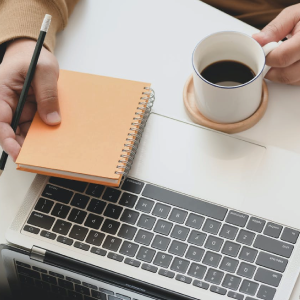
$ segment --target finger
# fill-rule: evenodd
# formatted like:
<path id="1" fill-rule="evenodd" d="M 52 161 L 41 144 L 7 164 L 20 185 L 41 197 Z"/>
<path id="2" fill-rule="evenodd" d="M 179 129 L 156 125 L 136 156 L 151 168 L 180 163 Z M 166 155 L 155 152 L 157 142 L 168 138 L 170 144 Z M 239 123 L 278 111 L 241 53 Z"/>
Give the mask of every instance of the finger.
<path id="1" fill-rule="evenodd" d="M 286 67 L 291 65 L 299 60 L 300 60 L 300 34 L 298 34 L 285 41 L 267 55 L 266 60 L 266 64 L 273 67 L 282 67 L 280 68 Z"/>
<path id="2" fill-rule="evenodd" d="M 285 68 L 271 68 L 267 74 L 266 77 L 268 79 L 275 82 L 289 84 L 293 84 L 299 81 L 300 81 L 300 60 L 292 65 Z"/>
<path id="3" fill-rule="evenodd" d="M 21 124 L 25 123 L 29 121 L 32 121 L 36 112 L 37 106 L 35 102 L 31 102 L 27 100 L 24 106 L 19 122 L 19 124 Z"/>
<path id="4" fill-rule="evenodd" d="M 37 105 L 37 109 L 41 118 L 46 124 L 51 125 L 55 125 L 60 124 L 61 120 L 59 112 L 59 106 L 57 92 L 57 83 L 58 75 L 50 68 L 52 67 L 42 65 L 38 65 L 35 74 L 33 81 L 33 87 L 35 94 Z"/>
<path id="5" fill-rule="evenodd" d="M 14 162 L 15 161 L 19 153 L 21 148 L 19 144 L 16 140 L 16 137 L 14 132 L 10 126 L 10 125 L 6 123 L 0 122 L 0 143 L 4 151 L 13 158 Z"/>
<path id="6" fill-rule="evenodd" d="M 280 14 L 258 33 L 253 35 L 253 38 L 257 40 L 262 46 L 270 42 L 275 41 L 277 42 L 285 37 L 293 30 L 294 26 L 298 23 L 300 19 L 299 10 L 298 11 L 299 5 L 293 5 L 283 10 Z"/>

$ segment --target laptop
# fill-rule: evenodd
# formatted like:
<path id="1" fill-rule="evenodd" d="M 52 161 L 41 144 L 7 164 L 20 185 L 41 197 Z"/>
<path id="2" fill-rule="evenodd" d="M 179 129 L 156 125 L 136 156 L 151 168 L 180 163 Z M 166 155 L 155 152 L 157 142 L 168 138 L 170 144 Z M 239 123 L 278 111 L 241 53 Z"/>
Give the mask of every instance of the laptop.
<path id="1" fill-rule="evenodd" d="M 216 300 L 220 299 L 259 300 L 285 300 L 289 298 L 300 270 L 300 219 L 295 209 L 299 196 L 300 157 L 295 153 L 245 140 L 158 114 L 151 113 L 128 178 L 124 178 L 119 188 L 115 188 L 52 177 L 37 175 L 6 235 L 8 243 L 0 252 L 9 278 L 7 285 L 24 295 L 37 290 L 38 298 L 63 299 L 103 300 L 186 299 Z"/>

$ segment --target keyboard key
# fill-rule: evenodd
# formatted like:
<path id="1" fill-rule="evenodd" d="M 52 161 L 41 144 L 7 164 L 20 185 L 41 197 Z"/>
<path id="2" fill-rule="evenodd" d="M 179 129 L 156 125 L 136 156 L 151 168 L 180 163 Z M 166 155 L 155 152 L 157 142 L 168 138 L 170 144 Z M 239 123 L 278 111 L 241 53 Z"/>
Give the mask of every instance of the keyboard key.
<path id="1" fill-rule="evenodd" d="M 167 204 L 173 205 L 179 208 L 185 209 L 203 215 L 220 220 L 224 220 L 225 216 L 227 212 L 227 209 L 220 206 L 187 196 L 149 184 L 147 184 L 143 190 L 142 195 L 148 198 L 154 199 Z"/>
<path id="2" fill-rule="evenodd" d="M 122 188 L 123 190 L 131 192 L 136 194 L 140 194 L 140 193 L 144 186 L 144 183 L 141 182 L 130 178 L 126 178 L 122 186 Z"/>
<path id="3" fill-rule="evenodd" d="M 42 280 L 45 282 L 52 284 L 57 285 L 57 279 L 54 277 L 46 274 L 42 274 Z"/>
<path id="4" fill-rule="evenodd" d="M 69 246 L 73 244 L 73 240 L 63 236 L 58 236 L 57 241 L 64 244 L 69 245 Z"/>
<path id="5" fill-rule="evenodd" d="M 112 235 L 115 235 L 120 225 L 120 223 L 119 222 L 108 219 L 106 219 L 103 224 L 101 230 L 102 231 L 108 233 Z"/>
<path id="6" fill-rule="evenodd" d="M 103 288 L 99 288 L 99 290 L 109 295 L 114 295 L 114 292 Z"/>
<path id="7" fill-rule="evenodd" d="M 190 213 L 190 214 L 185 224 L 187 226 L 192 227 L 198 229 L 200 229 L 204 221 L 204 218 L 201 216 L 195 215 L 197 214 Z"/>
<path id="8" fill-rule="evenodd" d="M 279 225 L 269 222 L 268 222 L 264 230 L 263 234 L 264 234 L 271 237 L 277 238 L 279 237 L 283 227 Z"/>
<path id="9" fill-rule="evenodd" d="M 249 217 L 248 215 L 235 211 L 231 210 L 229 212 L 225 221 L 230 224 L 235 225 L 240 227 L 244 227 L 246 224 Z"/>
<path id="10" fill-rule="evenodd" d="M 142 248 L 141 246 L 136 257 L 138 259 L 146 262 L 151 263 L 152 260 L 156 252 L 155 250 L 142 246 Z"/>
<path id="11" fill-rule="evenodd" d="M 32 269 L 41 273 L 47 274 L 47 270 L 37 267 L 33 266 Z"/>
<path id="12" fill-rule="evenodd" d="M 190 263 L 189 261 L 176 257 L 174 258 L 176 259 L 174 259 L 172 264 L 170 268 L 171 268 L 171 270 L 181 273 L 186 273 L 188 267 Z"/>
<path id="13" fill-rule="evenodd" d="M 266 222 L 265 221 L 255 217 L 251 217 L 248 223 L 247 228 L 248 229 L 256 232 L 261 233 Z"/>
<path id="14" fill-rule="evenodd" d="M 222 228 L 220 232 L 220 236 L 228 239 L 234 240 L 238 231 L 238 228 L 236 227 L 225 224 L 222 227 Z"/>
<path id="15" fill-rule="evenodd" d="M 112 236 L 108 235 L 105 240 L 102 247 L 111 251 L 116 251 L 114 252 L 118 251 L 119 248 L 121 244 L 122 240 L 114 237 L 115 236 Z"/>
<path id="16" fill-rule="evenodd" d="M 257 283 L 247 280 L 244 279 L 241 286 L 240 287 L 239 291 L 248 295 L 253 296 L 256 294 L 258 287 L 258 283 Z"/>
<path id="17" fill-rule="evenodd" d="M 53 200 L 67 204 L 69 203 L 74 193 L 71 191 L 58 187 L 53 185 L 47 184 L 42 194 L 43 197 L 49 198 Z"/>
<path id="18" fill-rule="evenodd" d="M 239 261 L 228 257 L 224 257 L 221 263 L 220 268 L 221 269 L 232 273 L 236 273 L 234 272 L 236 271 Z"/>
<path id="19" fill-rule="evenodd" d="M 104 213 L 104 216 L 106 216 L 113 219 L 118 219 L 123 209 L 122 207 L 116 205 L 110 204 L 109 203 Z"/>
<path id="20" fill-rule="evenodd" d="M 62 296 L 66 296 L 67 294 L 67 290 L 63 288 L 58 286 L 53 286 L 52 284 L 51 289 L 54 293 Z M 70 292 L 71 294 L 71 291 Z"/>
<path id="21" fill-rule="evenodd" d="M 216 237 L 214 236 L 209 236 L 205 244 L 205 248 L 207 248 L 214 251 L 218 252 L 221 248 L 223 244 L 224 240 Z"/>
<path id="22" fill-rule="evenodd" d="M 64 276 L 55 272 L 49 271 L 49 274 L 55 277 L 59 278 L 64 279 Z"/>
<path id="23" fill-rule="evenodd" d="M 101 185 L 90 183 L 88 188 L 86 192 L 86 194 L 94 197 L 99 198 L 102 194 L 104 190 L 105 187 L 102 185 Z"/>
<path id="24" fill-rule="evenodd" d="M 78 242 L 75 242 L 74 245 L 74 247 L 82 250 L 87 251 L 90 249 L 90 246 L 86 244 Z"/>
<path id="25" fill-rule="evenodd" d="M 124 224 L 123 223 L 118 233 L 118 236 L 129 240 L 132 240 L 137 230 L 137 228 Z"/>
<path id="26" fill-rule="evenodd" d="M 223 278 L 224 274 L 223 272 L 215 270 L 215 269 L 210 268 L 207 273 L 205 277 L 205 280 L 214 284 L 220 284 Z"/>
<path id="27" fill-rule="evenodd" d="M 66 281 L 67 280 L 76 284 L 81 284 L 81 281 L 70 277 L 66 277 Z"/>
<path id="28" fill-rule="evenodd" d="M 144 270 L 146 270 L 150 272 L 155 273 L 157 272 L 158 268 L 149 264 L 144 263 L 141 268 Z"/>
<path id="29" fill-rule="evenodd" d="M 34 226 L 49 230 L 52 226 L 54 222 L 55 218 L 51 217 L 41 213 L 35 211 L 31 213 L 31 215 L 28 220 L 27 223 Z"/>
<path id="30" fill-rule="evenodd" d="M 246 277 L 250 279 L 252 278 L 256 269 L 257 268 L 253 265 L 252 265 L 242 262 L 239 267 L 237 273 L 239 275 L 243 277 Z"/>
<path id="31" fill-rule="evenodd" d="M 68 222 L 66 222 L 62 220 L 57 220 L 52 230 L 55 232 L 63 235 L 67 235 L 70 229 L 72 224 Z"/>
<path id="32" fill-rule="evenodd" d="M 232 242 L 226 241 L 221 252 L 224 254 L 234 257 L 236 257 L 239 251 L 241 246 L 238 244 Z"/>
<path id="33" fill-rule="evenodd" d="M 84 284 L 82 285 L 91 289 L 98 290 L 98 287 L 94 285 L 87 283 L 83 282 L 82 284 Z"/>
<path id="34" fill-rule="evenodd" d="M 205 240 L 207 235 L 201 232 L 194 230 L 193 230 L 190 235 L 188 239 L 188 242 L 195 245 L 200 246 L 202 246 Z"/>
<path id="35" fill-rule="evenodd" d="M 211 266 L 216 267 L 218 266 L 222 256 L 218 254 L 208 251 L 207 251 L 202 262 L 204 264 Z"/>
<path id="36" fill-rule="evenodd" d="M 79 293 L 79 294 L 83 294 L 89 296 L 90 294 L 90 292 L 88 288 L 77 284 L 75 284 L 75 291 Z M 71 296 L 71 298 L 74 298 L 74 296 Z"/>
<path id="37" fill-rule="evenodd" d="M 41 279 L 40 273 L 37 272 L 30 269 L 25 268 L 21 266 L 17 266 L 18 273 L 25 275 L 29 277 L 37 279 Z"/>
<path id="38" fill-rule="evenodd" d="M 187 212 L 176 208 L 174 208 L 171 213 L 169 217 L 169 220 L 182 224 L 183 224 L 187 216 Z"/>
<path id="39" fill-rule="evenodd" d="M 139 219 L 139 220 L 137 224 L 137 226 L 150 230 L 153 228 L 155 221 L 156 223 L 156 218 L 143 214 L 142 214 Z"/>
<path id="40" fill-rule="evenodd" d="M 287 228 L 284 228 L 281 238 L 281 240 L 289 242 L 295 244 L 297 241 L 299 235 L 299 231 L 294 230 L 286 227 Z"/>
<path id="41" fill-rule="evenodd" d="M 152 243 L 151 247 L 161 250 L 163 250 L 163 251 L 167 249 L 171 240 L 171 239 L 158 235 L 156 235 Z"/>
<path id="42" fill-rule="evenodd" d="M 192 263 L 187 274 L 193 277 L 195 277 L 199 279 L 203 279 L 205 273 L 207 269 L 208 268 L 204 266 L 199 264 L 193 263 Z"/>
<path id="43" fill-rule="evenodd" d="M 194 261 L 200 262 L 204 254 L 204 250 L 200 248 L 194 246 L 190 246 L 185 256 L 185 257 Z"/>
<path id="44" fill-rule="evenodd" d="M 257 258 L 256 263 L 256 264 L 276 271 L 283 272 L 285 271 L 288 260 L 281 257 L 276 256 L 268 253 L 262 252 L 260 252 Z"/>
<path id="45" fill-rule="evenodd" d="M 253 246 L 256 248 L 282 256 L 288 258 L 290 257 L 294 247 L 292 245 L 273 239 L 265 236 L 259 235 L 256 238 Z"/>
<path id="46" fill-rule="evenodd" d="M 153 233 L 143 230 L 140 229 L 137 234 L 135 238 L 135 242 L 146 245 L 150 245 L 151 242 L 154 235 Z"/>
<path id="47" fill-rule="evenodd" d="M 250 262 L 254 262 L 255 259 L 257 255 L 258 251 L 254 249 L 244 246 L 243 247 L 240 253 L 239 258 L 246 261 Z"/>
<path id="48" fill-rule="evenodd" d="M 100 214 L 102 214 L 106 205 L 106 202 L 100 200 L 94 199 L 92 199 L 87 209 L 89 211 L 93 213 Z"/>
<path id="49" fill-rule="evenodd" d="M 23 230 L 34 234 L 38 234 L 40 231 L 41 230 L 37 228 L 32 226 L 26 225 Z"/>
<path id="50" fill-rule="evenodd" d="M 177 280 L 184 283 L 189 284 L 192 282 L 192 278 L 184 276 L 184 275 L 177 274 L 175 278 Z"/>
<path id="51" fill-rule="evenodd" d="M 171 234 L 171 237 L 178 239 L 183 241 L 186 240 L 186 239 L 188 235 L 190 230 L 187 228 L 182 226 L 176 225 L 175 226 Z"/>
<path id="52" fill-rule="evenodd" d="M 136 202 L 138 198 L 137 196 L 129 193 L 124 192 L 119 202 L 120 205 L 125 206 L 129 208 L 133 208 L 134 207 Z"/>
<path id="53" fill-rule="evenodd" d="M 202 289 L 208 290 L 207 289 L 209 288 L 209 284 L 206 283 L 198 280 L 194 280 L 193 283 L 193 285 Z"/>
<path id="54" fill-rule="evenodd" d="M 202 230 L 209 233 L 213 234 L 217 234 L 220 228 L 221 224 L 220 222 L 210 219 L 207 219 L 204 225 Z"/>
<path id="55" fill-rule="evenodd" d="M 49 180 L 50 183 L 61 186 L 62 187 L 77 191 L 78 192 L 84 192 L 85 189 L 88 184 L 89 183 L 79 181 L 66 179 L 62 178 L 55 177 L 51 177 Z"/>
<path id="56" fill-rule="evenodd" d="M 161 234 L 165 235 L 169 235 L 170 232 L 173 225 L 172 223 L 166 221 L 160 220 L 158 220 L 155 226 L 154 231 Z"/>
<path id="57" fill-rule="evenodd" d="M 239 300 L 244 300 L 244 296 L 241 294 L 231 291 L 229 291 L 227 295 L 230 299 L 231 298 Z"/>
<path id="58" fill-rule="evenodd" d="M 152 212 L 152 214 L 161 218 L 167 218 L 168 215 L 171 209 L 171 207 L 160 203 L 157 203 L 154 208 Z"/>
<path id="59" fill-rule="evenodd" d="M 169 278 L 174 278 L 175 274 L 176 273 L 163 269 L 159 269 L 159 270 L 158 274 Z"/>
<path id="60" fill-rule="evenodd" d="M 110 202 L 116 203 L 118 200 L 121 194 L 121 191 L 111 188 L 107 187 L 102 197 L 103 200 L 106 200 Z"/>
<path id="61" fill-rule="evenodd" d="M 82 241 L 84 240 L 88 232 L 88 229 L 87 228 L 76 225 L 74 225 L 69 235 L 72 238 Z"/>
<path id="62" fill-rule="evenodd" d="M 153 263 L 156 265 L 157 265 L 161 267 L 168 268 L 170 264 L 173 257 L 173 256 L 160 252 L 158 252 L 155 258 Z"/>
<path id="63" fill-rule="evenodd" d="M 58 279 L 58 284 L 59 286 L 70 290 L 74 290 L 74 286 L 73 283 L 62 279 Z"/>
<path id="64" fill-rule="evenodd" d="M 225 295 L 227 292 L 227 290 L 223 288 L 216 286 L 212 285 L 210 289 L 210 291 L 211 291 L 218 294 L 223 295 Z"/>
<path id="65" fill-rule="evenodd" d="M 124 263 L 135 267 L 139 267 L 141 263 L 141 262 L 138 261 L 133 259 L 127 258 L 126 258 L 124 262 Z"/>
<path id="66" fill-rule="evenodd" d="M 73 208 L 68 218 L 69 221 L 74 222 L 78 224 L 82 224 L 87 214 L 86 212 L 78 209 Z"/>
<path id="67" fill-rule="evenodd" d="M 114 260 L 121 262 L 123 261 L 124 257 L 124 256 L 111 252 L 109 253 L 108 253 L 107 257 Z"/>
<path id="68" fill-rule="evenodd" d="M 35 207 L 35 210 L 46 213 L 46 214 L 49 213 L 54 203 L 53 201 L 42 198 L 40 198 L 37 203 Z"/>
<path id="69" fill-rule="evenodd" d="M 35 283 L 36 289 L 34 294 L 36 295 L 39 291 L 39 290 L 43 290 L 44 294 L 45 292 L 49 292 L 50 290 L 50 285 L 47 283 L 37 280 L 35 280 Z"/>
<path id="70" fill-rule="evenodd" d="M 96 254 L 101 256 L 105 256 L 107 252 L 107 251 L 104 250 L 99 248 L 94 247 L 91 249 L 91 253 Z"/>
<path id="71" fill-rule="evenodd" d="M 31 266 L 28 264 L 22 262 L 16 261 L 16 264 L 23 267 L 30 269 L 31 269 Z"/>
<path id="72" fill-rule="evenodd" d="M 125 209 L 122 215 L 120 220 L 123 222 L 128 223 L 133 225 L 135 224 L 138 217 L 139 217 L 139 213 L 135 211 L 127 209 Z"/>
<path id="73" fill-rule="evenodd" d="M 84 209 L 86 206 L 90 198 L 87 196 L 77 193 L 76 193 L 73 198 L 71 202 L 71 205 L 79 208 Z"/>
<path id="74" fill-rule="evenodd" d="M 128 296 L 127 296 L 120 294 L 116 293 L 116 296 L 124 300 L 130 300 L 132 299 Z"/>
<path id="75" fill-rule="evenodd" d="M 56 204 L 51 214 L 51 215 L 64 219 L 66 218 L 71 208 L 68 206 L 62 204 L 56 203 Z"/>
<path id="76" fill-rule="evenodd" d="M 140 198 L 135 208 L 135 209 L 146 213 L 150 213 L 150 211 L 151 211 L 154 204 L 154 201 L 147 199 L 143 198 Z"/>
<path id="77" fill-rule="evenodd" d="M 107 300 L 106 294 L 104 294 L 104 293 L 92 290 L 91 293 L 92 291 L 92 297 L 95 297 L 91 299 L 95 300 L 94 299 L 94 298 L 102 300 Z M 85 300 L 87 300 L 86 298 Z"/>
<path id="78" fill-rule="evenodd" d="M 244 244 L 246 244 L 250 246 L 252 243 L 254 239 L 255 235 L 255 234 L 249 231 L 244 230 L 240 230 L 240 231 L 236 240 L 241 243 Z"/>
<path id="79" fill-rule="evenodd" d="M 98 230 L 103 221 L 103 217 L 98 216 L 93 214 L 89 214 L 84 224 L 85 226 Z"/>
<path id="80" fill-rule="evenodd" d="M 168 250 L 168 252 L 174 254 L 178 256 L 183 256 L 185 252 L 188 245 L 184 243 L 173 240 L 171 245 Z"/>
<path id="81" fill-rule="evenodd" d="M 276 289 L 263 285 L 261 285 L 258 292 L 257 297 L 260 299 L 269 300 L 273 300 L 274 298 L 274 294 L 275 296 Z"/>
<path id="82" fill-rule="evenodd" d="M 89 234 L 86 240 L 87 243 L 97 246 L 100 246 L 102 242 L 104 239 L 105 235 L 103 233 L 91 230 L 89 233 Z"/>
<path id="83" fill-rule="evenodd" d="M 276 287 L 278 287 L 282 277 L 282 275 L 276 272 L 270 271 L 262 268 L 258 268 L 254 278 L 256 281 L 260 282 Z"/>
<path id="84" fill-rule="evenodd" d="M 136 253 L 139 246 L 138 244 L 137 246 L 137 244 L 126 241 L 124 241 L 121 248 L 119 252 L 122 254 L 132 257 L 134 257 Z"/>

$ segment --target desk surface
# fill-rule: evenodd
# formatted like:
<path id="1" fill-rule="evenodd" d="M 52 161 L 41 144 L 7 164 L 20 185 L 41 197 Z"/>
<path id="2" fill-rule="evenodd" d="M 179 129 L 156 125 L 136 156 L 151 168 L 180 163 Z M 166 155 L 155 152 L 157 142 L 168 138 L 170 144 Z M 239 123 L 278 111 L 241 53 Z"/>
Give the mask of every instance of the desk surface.
<path id="1" fill-rule="evenodd" d="M 79 2 L 70 19 L 67 28 L 58 35 L 56 53 L 61 68 L 77 71 L 142 81 L 151 82 L 156 94 L 156 102 L 153 110 L 162 114 L 184 120 L 190 121 L 184 109 L 182 98 L 183 85 L 192 71 L 191 58 L 192 52 L 197 42 L 207 35 L 217 31 L 228 30 L 237 30 L 251 35 L 257 30 L 197 0 L 126 0 L 86 0 Z M 237 135 L 263 144 L 275 146 L 300 153 L 300 100 L 299 96 L 300 88 L 268 82 L 269 94 L 269 106 L 263 119 L 252 128 Z M 16 171 L 13 162 L 9 160 L 7 167 L 0 180 L 0 243 L 5 242 L 4 233 L 21 203 L 26 192 L 34 177 L 32 174 Z"/>

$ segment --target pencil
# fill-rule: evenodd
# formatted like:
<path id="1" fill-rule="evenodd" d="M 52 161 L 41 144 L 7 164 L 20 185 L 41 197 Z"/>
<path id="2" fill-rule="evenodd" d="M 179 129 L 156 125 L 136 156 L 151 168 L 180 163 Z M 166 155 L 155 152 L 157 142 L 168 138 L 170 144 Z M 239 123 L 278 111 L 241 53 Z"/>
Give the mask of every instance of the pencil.
<path id="1" fill-rule="evenodd" d="M 15 133 L 25 104 L 29 88 L 30 88 L 31 84 L 39 57 L 43 44 L 45 37 L 50 25 L 51 21 L 51 15 L 46 14 L 43 21 L 40 32 L 29 67 L 19 99 L 11 124 L 12 129 L 13 129 Z M 7 153 L 3 151 L 1 156 L 0 163 L 0 177 L 2 174 L 8 157 Z"/>

